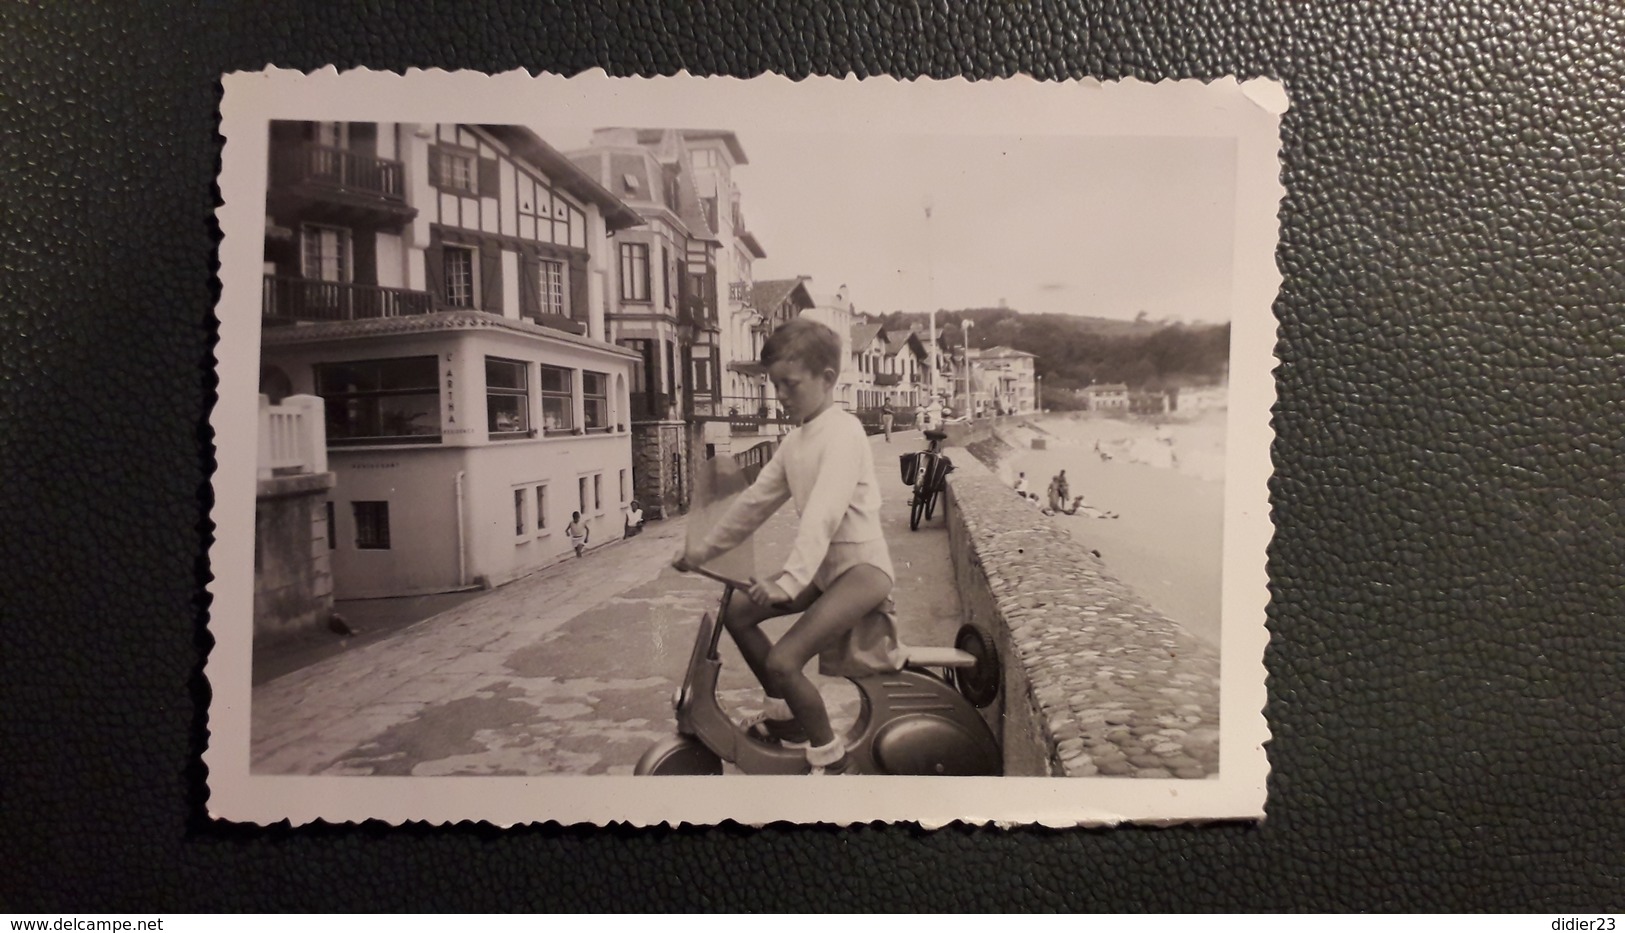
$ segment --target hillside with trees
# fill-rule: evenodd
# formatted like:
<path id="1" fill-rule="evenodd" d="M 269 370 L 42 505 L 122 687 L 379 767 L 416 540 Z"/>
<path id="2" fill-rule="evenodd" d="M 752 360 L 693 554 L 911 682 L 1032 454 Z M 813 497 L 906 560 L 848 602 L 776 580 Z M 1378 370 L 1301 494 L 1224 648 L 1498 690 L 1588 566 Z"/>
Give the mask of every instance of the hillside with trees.
<path id="1" fill-rule="evenodd" d="M 1043 377 L 1046 403 L 1065 408 L 1065 399 L 1091 384 L 1124 383 L 1133 391 L 1213 385 L 1227 376 L 1230 325 L 1151 321 L 1143 314 L 1134 321 L 1056 314 L 1023 314 L 1007 308 L 938 311 L 937 325 L 942 346 L 957 347 L 961 341 L 961 321 L 970 320 L 969 345 L 974 348 L 1008 346 L 1037 356 L 1037 372 Z M 884 318 L 888 328 L 928 327 L 926 314 L 896 312 Z"/>

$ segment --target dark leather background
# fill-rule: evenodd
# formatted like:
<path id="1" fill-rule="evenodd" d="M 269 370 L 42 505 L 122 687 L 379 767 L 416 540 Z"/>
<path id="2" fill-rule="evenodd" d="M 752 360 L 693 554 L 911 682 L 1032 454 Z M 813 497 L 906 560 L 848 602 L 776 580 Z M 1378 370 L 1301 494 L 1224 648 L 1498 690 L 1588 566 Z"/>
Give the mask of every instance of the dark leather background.
<path id="1" fill-rule="evenodd" d="M 1625 11 L 1613 0 L 1537 4 L 1230 2 L 1169 11 L 1146 4 L 795 2 L 648 5 L 340 4 L 270 0 L 253 3 L 11 3 L 0 9 L 3 255 L 0 284 L 0 911 L 742 909 L 1428 910 L 1625 908 L 1625 589 L 1620 456 L 1625 453 L 1625 73 Z M 268 65 L 608 70 L 612 73 L 819 73 L 1140 77 L 1279 76 L 1293 97 L 1284 125 L 1280 317 L 1270 668 L 1270 817 L 1260 825 L 1074 832 L 910 827 L 635 830 L 336 827 L 254 829 L 211 823 L 204 811 L 206 565 L 218 74 Z"/>

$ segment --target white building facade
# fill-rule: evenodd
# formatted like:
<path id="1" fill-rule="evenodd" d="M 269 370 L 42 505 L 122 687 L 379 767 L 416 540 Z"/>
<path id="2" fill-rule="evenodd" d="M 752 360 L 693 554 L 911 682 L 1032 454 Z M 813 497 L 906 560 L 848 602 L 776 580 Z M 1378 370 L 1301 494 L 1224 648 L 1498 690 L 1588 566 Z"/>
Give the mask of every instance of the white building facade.
<path id="1" fill-rule="evenodd" d="M 612 232 L 643 222 L 639 215 L 526 128 L 490 125 L 278 123 L 272 126 L 260 388 L 272 399 L 303 393 L 323 399 L 329 470 L 334 474 L 326 521 L 335 598 L 409 595 L 504 583 L 572 552 L 563 530 L 575 510 L 589 522 L 594 546 L 622 535 L 621 509 L 631 496 L 630 388 L 640 358 L 606 340 Z"/>

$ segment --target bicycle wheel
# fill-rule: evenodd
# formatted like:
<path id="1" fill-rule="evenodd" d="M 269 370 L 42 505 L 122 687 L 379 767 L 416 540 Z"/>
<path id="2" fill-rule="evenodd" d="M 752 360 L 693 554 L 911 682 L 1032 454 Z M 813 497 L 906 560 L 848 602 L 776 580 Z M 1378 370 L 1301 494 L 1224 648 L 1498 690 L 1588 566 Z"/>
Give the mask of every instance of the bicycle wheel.
<path id="1" fill-rule="evenodd" d="M 926 503 L 924 518 L 928 521 L 932 519 L 936 508 L 936 504 L 943 494 L 942 490 L 939 488 L 932 492 Z"/>
<path id="2" fill-rule="evenodd" d="M 910 527 L 911 531 L 918 529 L 923 514 L 925 509 L 925 503 L 922 494 L 918 488 L 916 488 L 912 497 L 910 512 Z"/>

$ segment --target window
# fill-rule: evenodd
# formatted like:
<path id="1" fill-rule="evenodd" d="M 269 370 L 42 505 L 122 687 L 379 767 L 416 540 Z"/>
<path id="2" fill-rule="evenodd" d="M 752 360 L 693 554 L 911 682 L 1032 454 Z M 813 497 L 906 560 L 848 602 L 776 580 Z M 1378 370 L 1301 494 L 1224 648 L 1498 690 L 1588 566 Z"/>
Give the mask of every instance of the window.
<path id="1" fill-rule="evenodd" d="M 310 224 L 304 224 L 301 231 L 302 249 L 302 274 L 305 278 L 331 282 L 348 282 L 352 279 L 351 246 L 350 233 L 347 229 Z"/>
<path id="2" fill-rule="evenodd" d="M 607 374 L 588 372 L 583 372 L 584 400 L 584 427 L 589 432 L 601 432 L 610 430 L 609 416 L 608 393 L 609 378 Z"/>
<path id="3" fill-rule="evenodd" d="M 525 537 L 528 528 L 526 511 L 527 499 L 526 490 L 522 488 L 513 491 L 515 528 L 515 537 Z"/>
<path id="4" fill-rule="evenodd" d="M 545 534 L 548 528 L 547 487 L 545 484 L 534 486 L 536 508 L 536 519 L 535 524 L 538 535 Z"/>
<path id="5" fill-rule="evenodd" d="M 442 188 L 474 194 L 478 194 L 478 173 L 476 156 L 471 153 L 440 149 L 440 184 Z"/>
<path id="6" fill-rule="evenodd" d="M 338 148 L 346 148 L 348 141 L 348 124 L 340 122 L 317 122 L 315 126 L 315 143 L 320 146 Z"/>
<path id="7" fill-rule="evenodd" d="M 718 163 L 717 153 L 715 150 L 707 148 L 694 150 L 693 155 L 694 164 L 696 168 L 709 168 L 716 167 Z"/>
<path id="8" fill-rule="evenodd" d="M 485 361 L 488 427 L 491 436 L 525 434 L 529 429 L 528 365 L 523 362 L 487 357 Z"/>
<path id="9" fill-rule="evenodd" d="M 650 285 L 649 250 L 648 244 L 638 243 L 621 243 L 620 251 L 621 296 L 623 300 L 645 302 L 650 300 L 649 291 Z"/>
<path id="10" fill-rule="evenodd" d="M 601 486 L 602 474 L 593 474 L 592 479 L 592 487 L 594 510 L 595 513 L 602 513 L 603 509 L 601 491 Z"/>
<path id="11" fill-rule="evenodd" d="M 558 261 L 543 259 L 538 262 L 540 307 L 540 313 L 563 316 L 569 315 L 565 297 L 565 263 Z"/>
<path id="12" fill-rule="evenodd" d="M 546 434 L 568 433 L 574 428 L 573 409 L 573 371 L 566 369 L 540 366 L 543 427 Z"/>
<path id="13" fill-rule="evenodd" d="M 354 501 L 352 505 L 356 529 L 355 545 L 357 549 L 390 549 L 389 505 L 388 501 Z"/>
<path id="14" fill-rule="evenodd" d="M 630 497 L 628 493 L 627 482 L 627 470 L 622 468 L 619 472 L 620 502 L 624 504 L 629 501 Z"/>
<path id="15" fill-rule="evenodd" d="M 579 503 L 578 507 L 581 514 L 585 516 L 589 514 L 588 502 L 589 478 L 586 476 L 581 476 L 578 481 Z"/>
<path id="16" fill-rule="evenodd" d="M 327 545 L 330 552 L 336 549 L 336 538 L 335 505 L 330 499 L 324 503 L 325 509 L 326 533 Z"/>
<path id="17" fill-rule="evenodd" d="M 472 308 L 475 304 L 475 270 L 476 266 L 474 250 L 466 247 L 444 246 L 443 251 L 444 281 L 444 293 L 447 304 L 453 307 Z"/>
<path id="18" fill-rule="evenodd" d="M 709 357 L 696 357 L 691 360 L 690 384 L 695 395 L 705 395 L 714 394 L 712 363 Z"/>
<path id="19" fill-rule="evenodd" d="M 438 442 L 441 432 L 440 397 L 436 357 L 421 357 L 326 364 L 316 366 L 316 386 L 325 403 L 327 436 L 330 444 Z"/>

